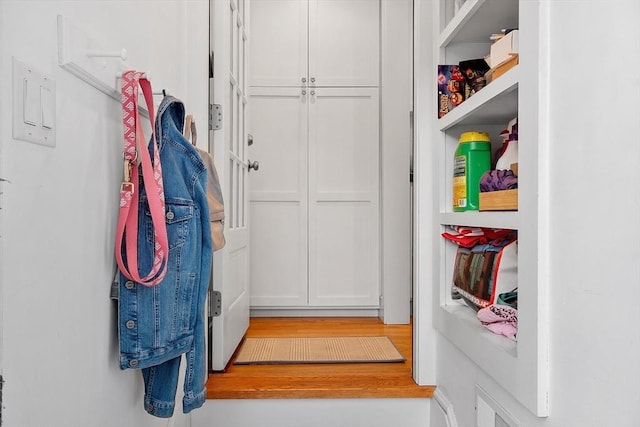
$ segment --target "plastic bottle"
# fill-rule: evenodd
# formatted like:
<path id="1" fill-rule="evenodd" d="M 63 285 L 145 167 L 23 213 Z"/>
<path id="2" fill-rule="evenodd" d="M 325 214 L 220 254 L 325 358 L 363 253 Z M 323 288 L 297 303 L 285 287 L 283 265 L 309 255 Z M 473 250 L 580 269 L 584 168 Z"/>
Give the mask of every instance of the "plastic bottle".
<path id="1" fill-rule="evenodd" d="M 455 152 L 453 174 L 453 212 L 460 212 L 479 209 L 479 182 L 483 174 L 491 169 L 491 144 L 489 135 L 484 132 L 466 132 L 461 134 L 458 146 Z"/>
<path id="2" fill-rule="evenodd" d="M 511 170 L 511 164 L 518 162 L 518 137 L 517 133 L 511 133 L 509 136 L 509 140 L 506 148 L 496 163 L 496 170 Z"/>

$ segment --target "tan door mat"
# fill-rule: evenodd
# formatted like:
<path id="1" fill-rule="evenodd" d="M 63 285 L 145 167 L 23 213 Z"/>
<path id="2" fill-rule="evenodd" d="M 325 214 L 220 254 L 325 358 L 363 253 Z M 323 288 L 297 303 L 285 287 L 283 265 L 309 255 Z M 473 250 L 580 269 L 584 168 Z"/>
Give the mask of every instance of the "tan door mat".
<path id="1" fill-rule="evenodd" d="M 271 338 L 246 338 L 233 364 L 292 364 L 315 363 L 359 363 L 402 362 L 406 360 L 387 336 L 359 337 L 325 337 Z"/>

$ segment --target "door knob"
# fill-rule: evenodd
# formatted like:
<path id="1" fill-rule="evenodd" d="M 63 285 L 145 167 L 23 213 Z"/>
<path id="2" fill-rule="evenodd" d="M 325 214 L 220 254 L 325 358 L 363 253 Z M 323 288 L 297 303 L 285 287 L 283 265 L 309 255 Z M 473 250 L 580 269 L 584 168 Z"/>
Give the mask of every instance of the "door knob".
<path id="1" fill-rule="evenodd" d="M 248 160 L 248 170 L 250 173 L 251 169 L 254 169 L 256 171 L 258 171 L 259 167 L 259 163 L 258 161 L 254 161 Z"/>
<path id="2" fill-rule="evenodd" d="M 253 137 L 251 134 L 247 134 L 247 142 L 248 146 L 252 146 L 254 142 Z"/>

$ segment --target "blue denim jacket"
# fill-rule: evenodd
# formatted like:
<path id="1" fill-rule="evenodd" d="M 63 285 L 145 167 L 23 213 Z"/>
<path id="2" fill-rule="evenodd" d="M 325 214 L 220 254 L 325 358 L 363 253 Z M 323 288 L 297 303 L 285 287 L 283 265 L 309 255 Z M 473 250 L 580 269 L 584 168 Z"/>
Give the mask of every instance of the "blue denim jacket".
<path id="1" fill-rule="evenodd" d="M 159 107 L 156 122 L 156 133 L 160 151 L 166 207 L 165 214 L 169 243 L 169 264 L 166 276 L 157 286 L 147 287 L 131 281 L 120 274 L 118 323 L 120 347 L 120 368 L 141 368 L 145 386 L 145 411 L 159 417 L 170 417 L 173 413 L 181 354 L 186 354 L 187 367 L 184 389 L 183 409 L 185 413 L 202 405 L 206 397 L 205 300 L 211 272 L 212 247 L 206 189 L 207 176 L 205 166 L 196 150 L 182 135 L 185 112 L 183 102 L 166 95 Z M 144 275 L 151 269 L 153 253 L 153 232 L 151 219 L 144 189 L 141 189 L 138 228 L 138 244 L 139 272 Z"/>

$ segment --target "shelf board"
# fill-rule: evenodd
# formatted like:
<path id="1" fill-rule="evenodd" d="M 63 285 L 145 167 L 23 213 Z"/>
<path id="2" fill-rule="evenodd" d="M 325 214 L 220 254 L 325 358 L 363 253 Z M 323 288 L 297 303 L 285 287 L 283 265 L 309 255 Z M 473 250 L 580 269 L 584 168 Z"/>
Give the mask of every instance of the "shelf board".
<path id="1" fill-rule="evenodd" d="M 438 120 L 438 126 L 442 132 L 458 125 L 485 125 L 489 123 L 506 123 L 518 115 L 518 100 L 519 66 L 517 65 L 489 84 Z"/>
<path id="2" fill-rule="evenodd" d="M 489 43 L 491 34 L 496 33 L 505 28 L 518 28 L 518 16 L 519 10 L 517 1 L 505 0 L 467 0 L 449 22 L 441 33 L 439 39 L 439 46 L 443 48 L 449 45 L 459 43 Z M 473 17 L 473 25 L 467 24 Z"/>
<path id="3" fill-rule="evenodd" d="M 519 216 L 517 211 L 500 211 L 484 212 L 471 211 L 467 212 L 448 212 L 440 213 L 439 222 L 443 225 L 460 225 L 477 227 L 498 228 L 518 230 L 519 226 Z"/>

